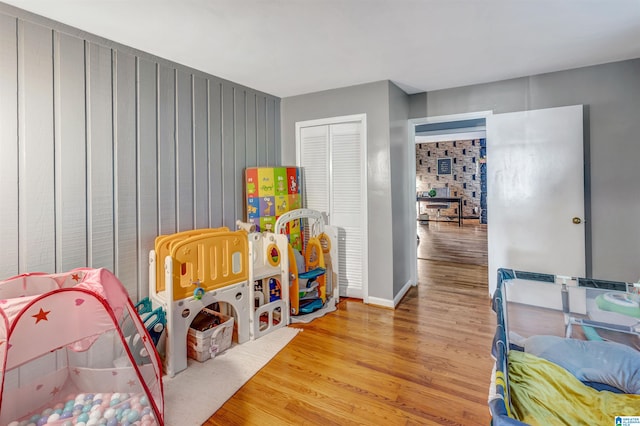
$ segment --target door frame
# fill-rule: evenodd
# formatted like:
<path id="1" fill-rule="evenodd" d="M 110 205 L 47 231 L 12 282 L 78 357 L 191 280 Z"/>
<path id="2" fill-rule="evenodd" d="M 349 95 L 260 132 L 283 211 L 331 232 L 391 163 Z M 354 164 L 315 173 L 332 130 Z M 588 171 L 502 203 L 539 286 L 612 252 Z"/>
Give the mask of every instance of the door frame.
<path id="1" fill-rule="evenodd" d="M 408 119 L 408 142 L 409 146 L 408 153 L 408 164 L 415 166 L 409 168 L 410 179 L 407 188 L 406 199 L 410 200 L 411 205 L 407 205 L 407 220 L 414 224 L 411 228 L 414 230 L 413 234 L 417 235 L 418 227 L 417 221 L 415 216 L 416 208 L 416 180 L 415 155 L 416 135 L 415 129 L 417 125 L 450 122 L 474 119 L 486 118 L 494 114 L 492 110 L 436 116 Z M 417 246 L 416 241 L 412 238 L 407 238 L 410 257 L 411 281 L 415 287 L 418 283 L 417 274 Z"/>
<path id="2" fill-rule="evenodd" d="M 368 264 L 368 244 L 369 240 L 368 235 L 368 212 L 367 191 L 368 185 L 367 178 L 368 174 L 367 165 L 367 157 L 368 153 L 367 146 L 367 113 L 331 117 L 309 120 L 295 122 L 296 166 L 300 167 L 300 132 L 302 128 L 307 127 L 337 124 L 352 122 L 359 122 L 361 126 L 361 177 L 362 189 L 361 205 L 363 229 L 362 236 L 363 240 L 362 251 L 362 299 L 364 303 L 369 303 Z M 330 188 L 332 184 L 332 164 L 329 160 L 328 183 Z M 328 222 L 330 223 L 331 217 L 331 212 L 326 212 L 329 216 Z M 353 295 L 347 294 L 346 297 L 358 297 L 358 295 Z M 304 186 L 304 178 L 302 182 Z"/>

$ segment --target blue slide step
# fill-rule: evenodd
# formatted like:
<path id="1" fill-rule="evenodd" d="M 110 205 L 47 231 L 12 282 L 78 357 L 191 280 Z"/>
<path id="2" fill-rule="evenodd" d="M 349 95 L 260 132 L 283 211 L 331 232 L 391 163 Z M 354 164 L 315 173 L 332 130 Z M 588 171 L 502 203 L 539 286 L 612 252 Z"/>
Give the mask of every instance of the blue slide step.
<path id="1" fill-rule="evenodd" d="M 299 310 L 301 314 L 307 314 L 322 308 L 323 306 L 321 299 L 317 298 L 313 299 L 310 299 L 306 301 L 301 301 Z"/>
<path id="2" fill-rule="evenodd" d="M 312 279 L 316 278 L 325 274 L 326 270 L 325 268 L 317 268 L 310 271 L 307 271 L 299 274 L 298 277 L 302 279 Z"/>

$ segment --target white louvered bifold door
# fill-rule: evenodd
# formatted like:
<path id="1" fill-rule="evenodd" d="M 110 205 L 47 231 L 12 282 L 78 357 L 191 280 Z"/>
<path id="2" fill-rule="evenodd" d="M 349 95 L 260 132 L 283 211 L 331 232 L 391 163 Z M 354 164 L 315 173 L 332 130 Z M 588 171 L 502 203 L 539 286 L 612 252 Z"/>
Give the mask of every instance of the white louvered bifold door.
<path id="1" fill-rule="evenodd" d="M 304 202 L 303 207 L 312 209 L 329 214 L 329 142 L 328 144 L 329 132 L 327 125 L 318 126 L 304 127 L 300 129 L 300 153 L 299 157 L 300 161 L 300 165 L 303 169 L 303 174 L 302 187 Z"/>
<path id="2" fill-rule="evenodd" d="M 303 170 L 303 191 L 305 196 L 304 207 L 327 213 L 329 224 L 338 227 L 338 243 L 340 296 L 364 298 L 363 282 L 366 278 L 366 225 L 366 177 L 364 166 L 365 151 L 362 121 L 350 121 L 333 124 L 313 125 L 306 127 L 300 127 L 299 140 L 299 165 Z"/>
<path id="3" fill-rule="evenodd" d="M 366 223 L 362 210 L 363 187 L 362 182 L 362 155 L 361 122 L 352 122 L 331 125 L 329 129 L 330 152 L 331 156 L 330 169 L 331 190 L 330 195 L 330 212 L 329 223 L 339 227 L 339 248 L 338 246 L 340 296 L 355 297 L 362 298 L 363 260 L 364 229 Z"/>

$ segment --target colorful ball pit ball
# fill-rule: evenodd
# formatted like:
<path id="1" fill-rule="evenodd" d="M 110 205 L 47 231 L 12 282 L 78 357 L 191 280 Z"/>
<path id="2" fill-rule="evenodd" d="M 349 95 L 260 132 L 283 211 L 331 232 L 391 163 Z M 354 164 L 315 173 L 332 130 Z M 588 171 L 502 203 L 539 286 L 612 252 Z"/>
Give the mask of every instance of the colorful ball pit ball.
<path id="1" fill-rule="evenodd" d="M 157 426 L 148 399 L 145 395 L 139 395 L 124 393 L 105 394 L 98 393 L 94 394 L 80 394 L 76 396 L 68 395 L 65 403 L 59 402 L 52 408 L 48 408 L 26 420 L 20 422 L 15 421 L 6 426 L 133 426 Z"/>

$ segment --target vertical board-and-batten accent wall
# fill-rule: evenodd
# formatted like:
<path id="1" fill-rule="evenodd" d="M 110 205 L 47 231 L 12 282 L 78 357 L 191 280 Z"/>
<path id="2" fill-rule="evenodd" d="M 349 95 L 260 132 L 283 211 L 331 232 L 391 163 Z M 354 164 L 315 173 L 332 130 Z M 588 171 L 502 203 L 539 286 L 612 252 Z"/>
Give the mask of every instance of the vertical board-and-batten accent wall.
<path id="1" fill-rule="evenodd" d="M 234 230 L 236 219 L 243 219 L 243 172 L 246 167 L 280 165 L 280 99 L 188 68 L 26 13 L 5 14 L 0 4 L 0 199 L 0 241 L 4 250 L 0 260 L 0 279 L 27 272 L 61 272 L 84 266 L 109 268 L 121 279 L 134 301 L 148 294 L 148 254 L 157 235 L 197 228 L 226 226 Z"/>

